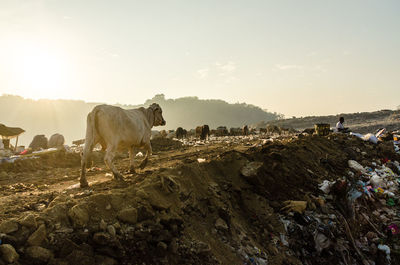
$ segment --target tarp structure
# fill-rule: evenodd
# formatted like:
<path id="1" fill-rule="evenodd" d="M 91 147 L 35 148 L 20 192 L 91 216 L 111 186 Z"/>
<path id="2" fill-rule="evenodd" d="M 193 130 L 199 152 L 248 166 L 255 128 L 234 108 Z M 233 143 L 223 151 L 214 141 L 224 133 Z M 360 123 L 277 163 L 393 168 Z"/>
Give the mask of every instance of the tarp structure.
<path id="1" fill-rule="evenodd" d="M 8 127 L 3 124 L 0 124 L 0 138 L 5 139 L 11 139 L 17 137 L 21 134 L 25 132 L 26 131 L 22 129 L 17 127 Z"/>

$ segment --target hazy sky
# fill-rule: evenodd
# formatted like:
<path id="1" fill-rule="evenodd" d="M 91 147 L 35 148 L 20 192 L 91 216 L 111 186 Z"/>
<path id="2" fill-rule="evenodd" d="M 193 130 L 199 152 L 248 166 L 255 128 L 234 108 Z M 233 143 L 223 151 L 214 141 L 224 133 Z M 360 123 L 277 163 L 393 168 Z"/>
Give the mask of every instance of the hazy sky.
<path id="1" fill-rule="evenodd" d="M 222 99 L 232 103 L 244 102 L 284 114 L 300 116 L 376 110 L 395 107 L 400 104 L 400 1 L 369 0 L 349 1 L 307 0 L 252 1 L 183 0 L 179 1 L 85 0 L 0 0 L 0 92 L 35 98 L 65 98 L 112 103 L 139 104 L 159 93 L 164 93 L 168 99 L 186 96 Z"/>

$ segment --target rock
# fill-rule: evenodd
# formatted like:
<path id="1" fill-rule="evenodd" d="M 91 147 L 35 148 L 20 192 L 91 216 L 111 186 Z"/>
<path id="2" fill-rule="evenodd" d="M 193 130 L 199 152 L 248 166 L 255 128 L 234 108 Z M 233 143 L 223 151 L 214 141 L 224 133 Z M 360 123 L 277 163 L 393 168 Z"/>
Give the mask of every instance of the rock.
<path id="1" fill-rule="evenodd" d="M 116 235 L 116 230 L 113 225 L 108 225 L 107 228 L 107 232 L 113 237 L 117 236 Z"/>
<path id="2" fill-rule="evenodd" d="M 162 242 L 158 242 L 157 247 L 157 254 L 160 256 L 165 256 L 168 248 L 168 245 L 165 243 L 161 241 Z"/>
<path id="3" fill-rule="evenodd" d="M 168 248 L 167 244 L 163 242 L 159 242 L 157 245 L 157 247 L 159 250 L 166 251 Z"/>
<path id="4" fill-rule="evenodd" d="M 216 221 L 215 226 L 218 230 L 228 231 L 226 230 L 228 230 L 228 226 L 224 220 L 220 218 L 219 217 Z"/>
<path id="5" fill-rule="evenodd" d="M 85 227 L 89 221 L 89 216 L 87 210 L 81 205 L 75 205 L 68 211 L 68 215 L 73 223 L 75 227 Z"/>
<path id="6" fill-rule="evenodd" d="M 8 180 L 10 178 L 6 172 L 5 171 L 1 171 L 0 174 L 0 180 Z"/>
<path id="7" fill-rule="evenodd" d="M 46 231 L 46 227 L 43 223 L 42 225 L 40 225 L 38 229 L 29 237 L 27 241 L 28 245 L 33 246 L 40 246 L 43 241 L 45 240 L 47 235 Z"/>
<path id="8" fill-rule="evenodd" d="M 210 247 L 207 243 L 200 241 L 196 241 L 193 247 L 193 251 L 198 254 L 206 254 L 211 252 L 211 248 Z"/>
<path id="9" fill-rule="evenodd" d="M 95 256 L 96 264 L 97 265 L 115 265 L 119 263 L 114 259 L 110 257 L 106 256 L 98 255 Z"/>
<path id="10" fill-rule="evenodd" d="M 26 249 L 26 254 L 30 259 L 44 263 L 48 262 L 52 257 L 53 255 L 53 253 L 49 250 L 45 248 L 38 246 L 31 246 Z"/>
<path id="11" fill-rule="evenodd" d="M 4 245 L 0 245 L 0 252 L 4 261 L 8 263 L 12 263 L 16 262 L 19 258 L 19 254 L 16 251 L 12 245 L 8 244 L 2 244 Z"/>
<path id="12" fill-rule="evenodd" d="M 263 163 L 261 162 L 248 162 L 241 170 L 241 174 L 246 177 L 251 177 L 256 176 L 260 168 L 262 167 Z"/>
<path id="13" fill-rule="evenodd" d="M 119 222 L 118 221 L 113 224 L 113 225 L 115 228 L 116 229 L 121 229 L 121 226 Z"/>
<path id="14" fill-rule="evenodd" d="M 29 214 L 24 218 L 19 221 L 19 222 L 21 225 L 29 228 L 33 228 L 35 229 L 37 228 L 37 224 L 35 215 L 33 214 Z"/>
<path id="15" fill-rule="evenodd" d="M 64 226 L 71 226 L 70 221 L 68 217 L 68 211 L 72 206 L 72 202 L 68 202 L 66 203 L 65 202 L 61 203 L 55 204 L 51 207 L 49 206 L 44 212 L 49 220 L 54 223 L 59 223 L 63 225 Z M 54 199 L 52 203 L 49 204 L 53 204 L 55 200 Z"/>
<path id="16" fill-rule="evenodd" d="M 145 206 L 142 205 L 137 208 L 138 213 L 138 221 L 140 222 L 149 219 L 153 218 L 155 215 L 153 211 L 150 206 Z"/>
<path id="17" fill-rule="evenodd" d="M 62 247 L 60 253 L 59 251 L 59 256 L 62 258 L 66 257 L 68 255 L 74 250 L 78 249 L 79 247 L 79 246 L 69 239 L 67 239 L 62 242 Z"/>
<path id="18" fill-rule="evenodd" d="M 6 220 L 8 221 L 3 221 L 0 225 L 0 233 L 2 233 L 7 234 L 12 233 L 18 230 L 18 223 L 14 220 Z"/>
<path id="19" fill-rule="evenodd" d="M 107 245 L 111 238 L 110 234 L 103 232 L 98 232 L 94 234 L 93 239 L 94 242 L 99 245 Z"/>
<path id="20" fill-rule="evenodd" d="M 177 240 L 175 237 L 171 242 L 169 246 L 169 251 L 173 254 L 179 253 L 178 252 L 178 245 Z"/>
<path id="21" fill-rule="evenodd" d="M 89 265 L 95 265 L 96 263 L 95 258 L 87 255 L 84 251 L 78 250 L 74 250 L 71 254 L 66 257 L 68 258 L 66 258 L 69 263 L 70 264 Z"/>
<path id="22" fill-rule="evenodd" d="M 136 224 L 137 222 L 137 209 L 133 208 L 127 208 L 120 211 L 117 216 L 119 220 L 123 221 L 123 222 L 131 224 Z"/>
<path id="23" fill-rule="evenodd" d="M 102 218 L 99 225 L 100 230 L 105 231 L 107 228 L 107 224 Z"/>
<path id="24" fill-rule="evenodd" d="M 136 193 L 136 197 L 137 196 L 142 199 L 148 199 L 149 195 L 142 189 L 139 189 Z"/>
<path id="25" fill-rule="evenodd" d="M 108 204 L 111 204 L 111 206 L 114 210 L 119 211 L 121 210 L 126 202 L 126 199 L 124 194 L 118 193 L 112 193 L 110 196 L 109 203 L 107 203 L 106 208 L 107 209 Z"/>

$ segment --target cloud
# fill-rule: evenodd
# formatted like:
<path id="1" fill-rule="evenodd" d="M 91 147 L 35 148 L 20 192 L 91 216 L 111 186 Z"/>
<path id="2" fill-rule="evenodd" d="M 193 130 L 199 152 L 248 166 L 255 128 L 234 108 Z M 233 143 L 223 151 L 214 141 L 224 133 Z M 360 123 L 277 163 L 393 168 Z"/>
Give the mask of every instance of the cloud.
<path id="1" fill-rule="evenodd" d="M 197 74 L 200 79 L 204 79 L 208 77 L 209 71 L 209 69 L 207 68 L 203 68 L 205 69 L 201 69 L 197 70 Z"/>
<path id="2" fill-rule="evenodd" d="M 217 82 L 227 83 L 231 83 L 235 82 L 239 80 L 239 78 L 235 75 L 237 67 L 236 63 L 232 61 L 230 61 L 223 63 L 217 61 L 213 64 L 209 65 L 207 68 L 200 69 L 196 71 L 198 78 L 203 79 L 212 79 Z"/>
<path id="3" fill-rule="evenodd" d="M 276 67 L 277 68 L 280 70 L 300 70 L 304 68 L 304 66 L 302 65 L 297 65 L 289 64 L 285 65 L 281 64 L 277 64 Z"/>
<path id="4" fill-rule="evenodd" d="M 230 61 L 226 63 L 224 63 L 216 62 L 215 65 L 220 75 L 225 75 L 232 74 L 236 69 L 237 68 L 235 62 L 231 61 Z"/>

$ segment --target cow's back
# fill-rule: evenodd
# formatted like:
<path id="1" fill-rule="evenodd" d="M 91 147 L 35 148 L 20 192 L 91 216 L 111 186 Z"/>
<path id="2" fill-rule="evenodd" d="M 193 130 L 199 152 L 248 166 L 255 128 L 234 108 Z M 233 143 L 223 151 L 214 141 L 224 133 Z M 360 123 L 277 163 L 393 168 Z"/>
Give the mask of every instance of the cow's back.
<path id="1" fill-rule="evenodd" d="M 148 137 L 150 140 L 151 132 L 151 128 L 143 112 L 137 109 L 133 110 L 126 110 L 119 107 L 107 105 L 99 105 L 94 108 L 92 112 L 93 113 L 95 122 L 94 123 L 95 129 L 99 136 L 107 145 L 117 146 L 119 148 L 128 147 L 133 145 L 138 146 L 143 142 L 144 138 Z"/>

